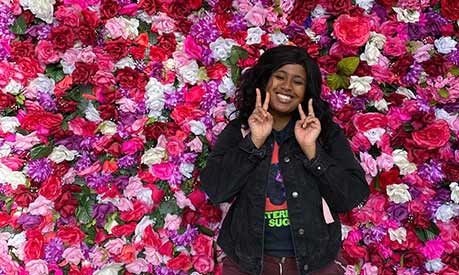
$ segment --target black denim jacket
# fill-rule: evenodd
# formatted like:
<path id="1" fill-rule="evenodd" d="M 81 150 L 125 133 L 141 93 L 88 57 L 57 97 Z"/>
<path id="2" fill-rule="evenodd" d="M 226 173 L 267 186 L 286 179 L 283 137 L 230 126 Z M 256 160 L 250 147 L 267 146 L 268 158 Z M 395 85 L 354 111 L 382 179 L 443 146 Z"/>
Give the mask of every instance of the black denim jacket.
<path id="1" fill-rule="evenodd" d="M 279 149 L 279 162 L 286 190 L 289 216 L 298 267 L 302 275 L 321 268 L 334 260 L 341 245 L 341 225 L 337 214 L 347 212 L 358 205 L 365 202 L 369 194 L 369 187 L 365 179 L 364 172 L 354 155 L 340 127 L 334 124 L 323 146 L 317 143 L 316 158 L 308 160 L 297 142 L 293 131 Z M 208 158 L 207 163 L 200 176 L 201 182 L 200 189 L 207 193 L 212 203 L 233 202 L 223 222 L 217 242 L 226 254 L 245 271 L 254 274 L 260 274 L 262 269 L 265 201 L 267 179 L 273 147 L 272 135 L 260 149 L 256 148 L 249 135 L 243 138 L 240 121 L 232 120 L 220 135 Z M 324 219 L 322 204 L 322 197 L 325 199 L 331 210 L 335 222 L 327 224 Z"/>

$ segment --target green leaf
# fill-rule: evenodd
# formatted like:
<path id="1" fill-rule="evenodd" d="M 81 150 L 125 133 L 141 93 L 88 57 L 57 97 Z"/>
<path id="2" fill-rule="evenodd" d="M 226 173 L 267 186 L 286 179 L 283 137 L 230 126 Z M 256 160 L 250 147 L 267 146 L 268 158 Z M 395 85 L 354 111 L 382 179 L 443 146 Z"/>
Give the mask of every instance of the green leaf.
<path id="1" fill-rule="evenodd" d="M 198 224 L 197 226 L 196 224 L 196 226 L 200 232 L 204 234 L 204 235 L 211 236 L 211 237 L 214 236 L 214 232 L 210 229 L 204 226 Z"/>
<path id="2" fill-rule="evenodd" d="M 22 15 L 18 16 L 20 17 L 17 17 L 10 29 L 14 34 L 19 34 L 17 35 L 25 34 L 26 28 L 27 30 L 27 25 L 25 19 L 26 18 Z"/>
<path id="3" fill-rule="evenodd" d="M 449 71 L 452 75 L 456 77 L 459 76 L 459 68 L 456 66 L 452 66 Z"/>
<path id="4" fill-rule="evenodd" d="M 326 82 L 330 89 L 335 90 L 343 88 L 347 88 L 349 85 L 349 81 L 347 77 L 345 76 L 334 73 L 327 76 Z"/>
<path id="5" fill-rule="evenodd" d="M 49 78 L 53 79 L 56 83 L 62 80 L 65 76 L 65 75 L 62 69 L 62 65 L 60 64 L 51 64 L 46 66 L 46 74 Z"/>
<path id="6" fill-rule="evenodd" d="M 236 65 L 232 65 L 231 68 L 231 75 L 233 83 L 237 84 L 238 82 L 238 80 L 240 76 L 240 71 L 241 71 L 239 67 Z"/>
<path id="7" fill-rule="evenodd" d="M 31 155 L 31 159 L 34 160 L 41 158 L 46 157 L 52 152 L 53 146 L 39 145 L 33 148 L 32 148 L 30 153 Z"/>
<path id="8" fill-rule="evenodd" d="M 353 74 L 357 68 L 360 62 L 360 61 L 359 57 L 355 57 L 357 56 L 353 57 L 347 57 L 338 62 L 337 67 L 338 67 L 338 71 L 341 72 L 346 75 L 349 76 Z"/>
<path id="9" fill-rule="evenodd" d="M 76 210 L 76 215 L 81 223 L 86 224 L 92 221 L 92 209 L 93 201 L 92 201 L 90 196 L 80 197 L 78 208 Z"/>
<path id="10" fill-rule="evenodd" d="M 442 88 L 438 90 L 438 94 L 443 98 L 447 98 L 449 97 L 449 93 L 447 89 L 443 88 Z"/>
<path id="11" fill-rule="evenodd" d="M 175 199 L 171 199 L 171 200 L 163 202 L 160 204 L 159 211 L 161 215 L 172 214 L 179 214 L 179 209 L 178 207 Z"/>
<path id="12" fill-rule="evenodd" d="M 426 234 L 425 236 L 425 232 L 424 230 L 419 228 L 415 228 L 415 232 L 421 242 L 425 243 L 427 239 Z"/>

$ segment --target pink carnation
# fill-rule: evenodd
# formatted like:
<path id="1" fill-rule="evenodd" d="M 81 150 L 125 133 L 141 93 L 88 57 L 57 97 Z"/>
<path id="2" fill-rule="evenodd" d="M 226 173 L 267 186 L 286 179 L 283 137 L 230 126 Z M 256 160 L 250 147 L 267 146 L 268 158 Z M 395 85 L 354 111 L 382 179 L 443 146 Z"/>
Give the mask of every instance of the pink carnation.
<path id="1" fill-rule="evenodd" d="M 430 260 L 440 258 L 442 255 L 445 249 L 443 240 L 437 238 L 437 239 L 426 241 L 425 246 L 421 248 L 421 251 L 424 256 Z"/>
<path id="2" fill-rule="evenodd" d="M 335 21 L 333 26 L 334 30 L 334 34 L 339 41 L 346 45 L 356 47 L 364 45 L 368 40 L 370 36 L 370 25 L 367 18 L 362 16 L 351 16 L 347 14 L 341 14 Z"/>

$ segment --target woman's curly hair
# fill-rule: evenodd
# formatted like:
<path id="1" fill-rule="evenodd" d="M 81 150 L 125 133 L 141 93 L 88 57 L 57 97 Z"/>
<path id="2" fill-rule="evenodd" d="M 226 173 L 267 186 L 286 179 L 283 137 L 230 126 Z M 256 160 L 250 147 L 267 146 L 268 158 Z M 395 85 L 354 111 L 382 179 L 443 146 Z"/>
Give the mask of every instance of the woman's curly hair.
<path id="1" fill-rule="evenodd" d="M 296 46 L 283 45 L 269 49 L 261 55 L 256 65 L 251 68 L 245 70 L 240 77 L 235 96 L 235 103 L 237 116 L 244 127 L 248 127 L 248 119 L 255 107 L 256 95 L 256 88 L 260 89 L 263 101 L 266 94 L 265 90 L 272 73 L 281 67 L 287 64 L 298 64 L 303 66 L 307 75 L 305 96 L 302 103 L 303 110 L 308 111 L 307 103 L 312 97 L 315 115 L 321 121 L 322 130 L 318 140 L 324 140 L 327 135 L 327 131 L 332 123 L 332 119 L 330 109 L 327 103 L 320 98 L 322 84 L 321 73 L 317 64 L 304 49 Z M 296 110 L 292 119 L 298 119 L 300 114 Z"/>

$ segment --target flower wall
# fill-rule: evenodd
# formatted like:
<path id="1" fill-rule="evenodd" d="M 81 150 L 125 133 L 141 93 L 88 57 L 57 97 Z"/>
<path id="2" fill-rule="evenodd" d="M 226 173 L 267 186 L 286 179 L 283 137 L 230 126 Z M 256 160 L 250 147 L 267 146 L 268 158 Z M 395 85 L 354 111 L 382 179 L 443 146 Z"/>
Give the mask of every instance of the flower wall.
<path id="1" fill-rule="evenodd" d="M 204 166 L 211 145 L 224 127 L 232 111 L 235 85 L 242 69 L 252 66 L 263 50 L 279 44 L 294 44 L 305 48 L 319 63 L 323 73 L 323 98 L 330 103 L 336 122 L 343 128 L 364 168 L 372 191 L 367 204 L 343 216 L 343 248 L 349 263 L 346 274 L 459 274 L 459 151 L 457 137 L 459 129 L 459 52 L 457 42 L 459 2 L 443 0 L 332 0 L 326 1 L 258 0 L 0 0 L 0 274 L 220 274 L 222 253 L 214 242 L 223 215 L 228 205 L 212 206 L 198 189 L 200 169 Z"/>

